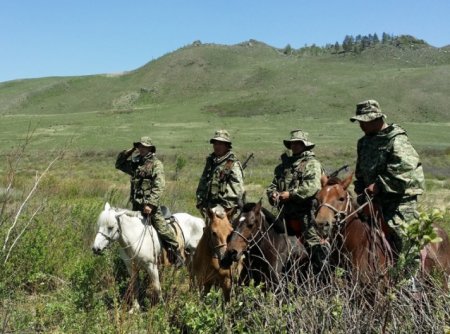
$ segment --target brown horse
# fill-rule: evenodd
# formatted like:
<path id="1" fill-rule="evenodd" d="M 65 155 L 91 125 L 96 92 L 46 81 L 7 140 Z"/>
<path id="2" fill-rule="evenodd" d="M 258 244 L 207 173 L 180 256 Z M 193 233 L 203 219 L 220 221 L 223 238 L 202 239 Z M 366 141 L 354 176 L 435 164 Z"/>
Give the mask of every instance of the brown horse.
<path id="1" fill-rule="evenodd" d="M 208 211 L 209 223 L 205 228 L 193 257 L 191 272 L 194 281 L 203 293 L 208 293 L 213 285 L 222 287 L 222 289 L 225 301 L 229 301 L 231 292 L 232 282 L 232 273 L 237 270 L 237 266 L 225 269 L 220 267 L 219 262 L 224 256 L 227 244 L 227 239 L 231 234 L 233 230 L 225 211 L 222 207 L 218 206 Z"/>
<path id="2" fill-rule="evenodd" d="M 357 205 L 352 199 L 347 189 L 352 180 L 352 173 L 342 181 L 337 178 L 322 177 L 322 188 L 316 196 L 318 206 L 315 214 L 314 221 L 318 229 L 318 233 L 330 243 L 333 253 L 334 265 L 339 265 L 348 268 L 353 278 L 357 281 L 364 284 L 374 283 L 383 282 L 387 277 L 387 270 L 393 265 L 393 260 L 389 245 L 381 232 L 372 225 L 361 221 L 356 210 Z"/>
<path id="3" fill-rule="evenodd" d="M 307 255 L 304 247 L 296 237 L 287 235 L 282 221 L 277 220 L 269 211 L 262 207 L 261 202 L 246 204 L 237 220 L 237 225 L 232 235 L 229 239 L 226 253 L 221 263 L 222 267 L 227 267 L 234 261 L 240 261 L 245 252 L 245 257 L 240 278 L 240 282 L 246 284 L 252 279 L 258 284 L 264 282 L 268 286 L 274 289 L 278 288 L 280 280 L 284 277 L 289 276 L 294 276 L 302 261 L 306 261 Z"/>
<path id="4" fill-rule="evenodd" d="M 322 178 L 322 188 L 316 196 L 318 206 L 315 216 L 315 223 L 318 227 L 319 232 L 323 237 L 334 238 L 334 250 L 341 256 L 337 263 L 347 265 L 360 282 L 367 283 L 373 283 L 381 278 L 387 279 L 387 271 L 393 264 L 393 258 L 391 249 L 383 233 L 384 228 L 378 228 L 371 224 L 361 221 L 358 213 L 359 209 L 347 190 L 352 180 L 352 173 L 346 178 L 342 181 L 337 178 Z M 429 274 L 434 269 L 442 270 L 450 276 L 450 245 L 448 235 L 438 226 L 434 224 L 435 231 L 442 238 L 442 242 L 434 244 L 429 244 L 421 251 L 422 257 L 422 272 Z"/>
<path id="5" fill-rule="evenodd" d="M 448 290 L 448 279 L 450 275 L 450 242 L 448 234 L 439 226 L 433 223 L 434 230 L 438 237 L 440 237 L 443 241 L 436 243 L 430 243 L 426 245 L 424 249 L 421 250 L 421 271 L 424 277 L 427 278 L 435 271 L 443 273 L 443 281 L 442 281 L 444 290 Z"/>

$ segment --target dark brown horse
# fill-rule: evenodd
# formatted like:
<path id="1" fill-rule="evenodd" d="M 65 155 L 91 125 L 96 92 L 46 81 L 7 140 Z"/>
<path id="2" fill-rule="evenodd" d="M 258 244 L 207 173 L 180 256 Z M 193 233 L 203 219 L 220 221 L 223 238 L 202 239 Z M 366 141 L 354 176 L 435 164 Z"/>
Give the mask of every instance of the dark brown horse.
<path id="1" fill-rule="evenodd" d="M 360 209 L 352 199 L 347 189 L 353 179 L 351 174 L 342 181 L 337 178 L 322 178 L 322 188 L 316 196 L 318 203 L 315 218 L 315 222 L 321 235 L 325 238 L 331 239 L 335 251 L 340 257 L 335 263 L 346 266 L 351 270 L 351 272 L 360 282 L 369 283 L 380 282 L 379 278 L 387 279 L 387 271 L 394 263 L 391 249 L 384 235 L 385 228 L 376 226 L 362 221 L 358 213 Z M 434 244 L 429 244 L 421 251 L 422 257 L 422 272 L 429 273 L 436 268 L 450 275 L 450 245 L 448 235 L 438 225 L 433 225 L 438 235 L 442 238 L 442 242 Z"/>
<path id="2" fill-rule="evenodd" d="M 191 274 L 199 289 L 204 293 L 207 294 L 213 285 L 218 286 L 222 288 L 225 301 L 229 301 L 232 284 L 232 275 L 238 268 L 237 264 L 229 268 L 224 269 L 220 267 L 219 262 L 224 256 L 227 244 L 227 239 L 231 234 L 233 230 L 231 225 L 223 208 L 219 207 L 208 210 L 209 223 L 205 228 L 202 237 L 199 242 L 196 250 L 194 254 L 191 269 Z"/>
<path id="3" fill-rule="evenodd" d="M 269 211 L 263 208 L 261 202 L 255 203 L 250 203 L 246 204 L 237 220 L 235 229 L 229 239 L 227 246 L 227 250 L 221 264 L 223 267 L 227 267 L 233 262 L 239 261 L 245 253 L 245 257 L 240 278 L 241 283 L 248 284 L 250 279 L 254 280 L 256 285 L 263 282 L 268 286 L 276 289 L 282 278 L 286 276 L 294 273 L 302 261 L 306 260 L 307 256 L 305 249 L 295 236 L 288 236 L 285 231 L 282 221 L 278 221 Z"/>

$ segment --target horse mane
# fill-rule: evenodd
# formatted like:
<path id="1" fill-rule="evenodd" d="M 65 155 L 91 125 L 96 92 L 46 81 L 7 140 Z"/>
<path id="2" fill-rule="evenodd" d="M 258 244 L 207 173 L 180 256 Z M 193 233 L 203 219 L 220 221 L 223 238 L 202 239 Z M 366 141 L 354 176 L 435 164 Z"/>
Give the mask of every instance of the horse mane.
<path id="1" fill-rule="evenodd" d="M 278 219 L 267 209 L 261 206 L 261 210 L 266 218 L 266 219 L 268 226 L 273 226 L 273 229 L 279 234 L 285 233 L 286 232 L 285 227 L 282 220 Z M 243 206 L 242 211 L 242 213 L 247 213 L 253 210 L 253 209 L 256 205 L 256 203 L 247 203 Z"/>
<path id="2" fill-rule="evenodd" d="M 326 185 L 331 185 L 340 184 L 342 180 L 336 176 L 331 176 L 333 177 L 328 178 Z"/>
<path id="3" fill-rule="evenodd" d="M 109 208 L 114 211 L 116 216 L 116 217 L 120 217 L 125 216 L 131 218 L 138 218 L 141 222 L 143 218 L 141 211 L 134 211 L 127 209 L 125 209 L 114 207 Z M 109 219 L 109 215 L 108 211 L 103 211 L 100 217 L 101 219 L 106 220 L 104 219 Z"/>
<path id="4" fill-rule="evenodd" d="M 126 209 L 127 210 L 124 210 L 123 214 L 129 217 L 134 217 L 143 218 L 142 213 L 139 211 L 134 211 Z"/>
<path id="5" fill-rule="evenodd" d="M 222 206 L 218 205 L 214 207 L 211 210 L 215 215 L 221 219 L 224 219 L 226 215 L 225 209 Z"/>

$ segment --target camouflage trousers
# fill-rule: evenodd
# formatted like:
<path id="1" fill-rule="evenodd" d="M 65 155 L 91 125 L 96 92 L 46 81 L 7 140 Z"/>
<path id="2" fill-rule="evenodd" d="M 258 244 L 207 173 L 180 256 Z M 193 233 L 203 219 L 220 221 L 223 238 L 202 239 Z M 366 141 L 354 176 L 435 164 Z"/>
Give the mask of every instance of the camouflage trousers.
<path id="1" fill-rule="evenodd" d="M 419 218 L 417 210 L 417 203 L 415 199 L 413 200 L 403 200 L 398 202 L 394 201 L 387 203 L 383 203 L 382 206 L 383 216 L 385 221 L 392 230 L 389 232 L 394 232 L 387 236 L 389 240 L 394 247 L 394 250 L 399 253 L 403 250 L 403 246 L 405 243 L 405 236 L 401 226 L 402 222 L 408 223 L 414 220 Z"/>
<path id="2" fill-rule="evenodd" d="M 309 253 L 310 257 L 310 261 L 312 265 L 314 272 L 320 272 L 325 265 L 330 254 L 330 247 L 328 243 L 323 243 L 320 237 L 317 232 L 316 227 L 310 220 L 306 222 L 306 229 L 304 233 L 305 246 Z"/>
<path id="3" fill-rule="evenodd" d="M 165 220 L 160 207 L 154 209 L 150 215 L 150 221 L 152 226 L 154 227 L 162 241 L 163 246 L 171 248 L 178 249 L 179 246 L 177 241 L 176 236 L 173 230 L 169 225 L 167 221 Z M 137 203 L 133 205 L 133 211 L 142 211 L 142 205 Z"/>
<path id="4" fill-rule="evenodd" d="M 405 245 L 407 245 L 408 241 L 401 225 L 403 222 L 407 224 L 414 220 L 418 219 L 419 215 L 417 209 L 417 199 L 413 197 L 397 201 L 393 201 L 382 204 L 383 217 L 390 229 L 387 236 L 388 241 L 393 249 L 394 257 L 398 258 L 402 252 L 407 252 L 415 259 L 414 264 L 410 269 L 410 271 L 413 276 L 419 268 L 420 264 L 420 250 L 416 247 L 405 249 Z"/>
<path id="5" fill-rule="evenodd" d="M 330 254 L 330 249 L 329 244 L 323 243 L 321 238 L 317 232 L 317 229 L 311 218 L 310 214 L 300 213 L 293 213 L 286 210 L 287 212 L 284 216 L 285 221 L 289 222 L 293 220 L 298 221 L 301 225 L 301 238 L 303 239 L 304 245 L 308 252 L 310 260 L 313 270 L 317 273 L 321 271 L 323 267 L 327 263 L 327 259 Z M 293 232 L 288 229 L 288 233 Z M 291 225 L 288 222 L 287 225 Z"/>

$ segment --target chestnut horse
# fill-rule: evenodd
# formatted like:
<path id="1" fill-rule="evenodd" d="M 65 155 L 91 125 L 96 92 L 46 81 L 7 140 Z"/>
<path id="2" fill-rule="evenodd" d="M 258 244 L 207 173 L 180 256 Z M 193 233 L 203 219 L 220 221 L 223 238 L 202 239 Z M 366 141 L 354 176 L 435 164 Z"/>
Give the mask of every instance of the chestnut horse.
<path id="1" fill-rule="evenodd" d="M 314 219 L 319 235 L 327 239 L 331 245 L 332 253 L 331 259 L 334 265 L 339 265 L 349 269 L 353 279 L 365 284 L 374 283 L 387 278 L 387 271 L 393 264 L 392 252 L 386 239 L 382 233 L 372 225 L 361 220 L 356 209 L 357 205 L 353 200 L 347 190 L 352 180 L 352 173 L 342 181 L 335 177 L 330 178 L 322 177 L 322 188 L 316 195 L 318 205 Z"/>
<path id="2" fill-rule="evenodd" d="M 191 271 L 191 276 L 198 287 L 204 294 L 208 293 L 213 285 L 222 287 L 222 289 L 225 301 L 229 301 L 231 292 L 232 282 L 232 274 L 238 269 L 238 265 L 225 269 L 220 267 L 219 262 L 224 256 L 227 244 L 227 239 L 231 234 L 233 230 L 232 226 L 228 219 L 226 212 L 222 207 L 218 206 L 208 210 L 209 223 L 205 228 L 202 237 L 199 242 L 196 250 L 193 256 Z"/>
<path id="3" fill-rule="evenodd" d="M 365 283 L 373 283 L 381 278 L 387 279 L 387 271 L 394 263 L 391 249 L 382 230 L 369 223 L 361 221 L 358 213 L 363 207 L 358 208 L 356 203 L 351 197 L 347 189 L 351 182 L 353 174 L 351 174 L 342 181 L 336 177 L 330 178 L 322 177 L 322 188 L 316 196 L 318 204 L 314 220 L 321 236 L 331 239 L 332 249 L 341 256 L 336 264 L 347 266 L 359 281 Z M 428 244 L 421 252 L 422 257 L 421 266 L 423 274 L 429 274 L 433 270 L 437 269 L 444 272 L 444 276 L 450 275 L 450 245 L 447 233 L 437 225 L 433 224 L 434 229 L 442 241 L 438 243 Z"/>
<path id="4" fill-rule="evenodd" d="M 306 261 L 307 255 L 304 247 L 295 236 L 289 236 L 286 234 L 283 222 L 278 220 L 267 210 L 263 208 L 261 202 L 255 203 L 250 203 L 246 204 L 237 220 L 237 225 L 232 235 L 229 239 L 225 255 L 221 263 L 222 267 L 227 267 L 233 262 L 240 261 L 245 252 L 246 253 L 240 278 L 241 283 L 247 284 L 251 278 L 258 284 L 264 282 L 268 286 L 274 289 L 278 287 L 283 275 L 285 276 L 297 274 L 296 270 L 300 267 L 302 261 Z"/>

